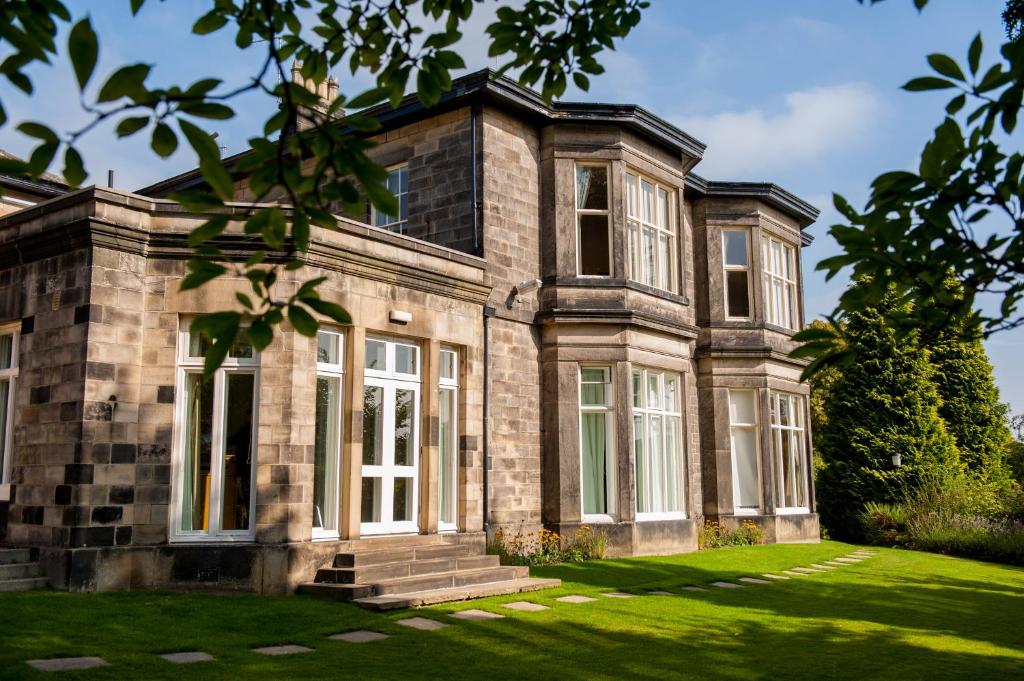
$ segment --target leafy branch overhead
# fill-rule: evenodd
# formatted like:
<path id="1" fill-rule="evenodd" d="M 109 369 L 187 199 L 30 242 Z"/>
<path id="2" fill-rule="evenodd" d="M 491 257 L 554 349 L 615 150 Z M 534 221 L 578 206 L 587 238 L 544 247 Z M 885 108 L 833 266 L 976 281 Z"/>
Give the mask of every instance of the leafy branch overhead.
<path id="1" fill-rule="evenodd" d="M 191 32 L 201 35 L 230 31 L 239 50 L 261 49 L 259 67 L 242 83 L 226 83 L 210 75 L 185 85 L 157 86 L 152 81 L 152 64 L 126 64 L 105 77 L 96 73 L 102 42 L 88 16 L 75 20 L 61 0 L 8 0 L 0 3 L 0 77 L 30 96 L 34 90 L 29 67 L 62 57 L 56 40 L 68 23 L 67 52 L 90 120 L 80 129 L 58 132 L 44 122 L 22 122 L 16 129 L 37 142 L 27 160 L 0 159 L 0 173 L 37 179 L 62 157 L 64 178 L 72 185 L 84 183 L 89 174 L 76 144 L 100 124 L 112 120 L 118 138 L 148 134 L 153 152 L 167 158 L 184 143 L 194 151 L 204 184 L 170 196 L 188 210 L 208 216 L 188 237 L 193 251 L 181 289 L 196 289 L 221 275 L 246 279 L 251 292 L 237 295 L 238 308 L 208 315 L 196 323 L 211 340 L 206 369 L 216 368 L 241 333 L 260 351 L 272 341 L 275 328 L 286 319 L 301 335 L 314 336 L 321 318 L 350 324 L 346 310 L 320 296 L 321 279 L 309 280 L 288 296 L 277 285 L 282 271 L 302 268 L 312 226 L 333 229 L 338 211 L 360 212 L 364 199 L 384 213 L 397 213 L 397 202 L 387 189 L 387 171 L 371 159 L 372 135 L 380 126 L 373 112 L 399 105 L 412 82 L 424 105 L 434 106 L 451 86 L 453 72 L 466 66 L 457 50 L 466 23 L 483 0 L 210 0 L 210 10 L 195 18 Z M 569 76 L 583 90 L 589 86 L 588 76 L 602 73 L 598 53 L 614 47 L 639 22 L 646 0 L 530 0 L 496 8 L 496 20 L 487 27 L 491 56 L 507 60 L 500 72 L 513 71 L 523 86 L 538 86 L 548 101 L 565 93 Z M 216 141 L 204 125 L 236 116 L 231 101 L 248 92 L 260 92 L 279 104 L 249 140 L 250 151 L 225 164 Z M 376 86 L 362 93 L 341 93 L 327 106 L 306 84 L 323 85 L 333 69 L 372 75 Z M 240 233 L 255 245 L 253 255 L 239 262 L 221 249 L 225 232 Z M 233 204 L 235 176 L 247 176 L 254 200 L 244 205 Z M 136 15 L 146 10 L 146 0 L 128 0 L 125 9 Z M 0 129 L 9 124 L 0 99 Z M 291 63 L 301 64 L 297 80 L 291 77 Z"/>

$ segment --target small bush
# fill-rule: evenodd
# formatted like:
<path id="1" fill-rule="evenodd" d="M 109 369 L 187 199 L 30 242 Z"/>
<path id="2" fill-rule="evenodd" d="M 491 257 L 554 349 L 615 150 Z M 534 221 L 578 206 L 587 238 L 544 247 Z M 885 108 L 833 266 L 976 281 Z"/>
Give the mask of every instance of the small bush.
<path id="1" fill-rule="evenodd" d="M 716 521 L 699 521 L 698 538 L 698 546 L 702 549 L 754 545 L 764 543 L 764 535 L 763 530 L 749 519 L 744 519 L 738 528 L 729 530 Z"/>
<path id="2" fill-rule="evenodd" d="M 580 525 L 576 530 L 572 538 L 567 540 L 557 533 L 542 528 L 535 536 L 524 533 L 521 523 L 519 530 L 514 534 L 506 532 L 503 528 L 499 528 L 492 539 L 488 543 L 487 552 L 499 556 L 502 565 L 546 565 L 567 562 L 582 562 L 588 560 L 602 559 L 605 554 L 607 538 L 604 532 L 595 530 L 586 524 Z"/>
<path id="3" fill-rule="evenodd" d="M 906 512 L 902 505 L 876 502 L 869 502 L 860 516 L 867 541 L 872 544 L 887 546 L 900 546 L 905 544 L 907 531 Z"/>

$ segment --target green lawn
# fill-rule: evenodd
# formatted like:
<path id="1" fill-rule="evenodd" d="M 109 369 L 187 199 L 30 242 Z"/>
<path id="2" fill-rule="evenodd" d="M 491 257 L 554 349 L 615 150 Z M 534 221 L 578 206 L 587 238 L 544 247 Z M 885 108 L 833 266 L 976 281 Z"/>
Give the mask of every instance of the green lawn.
<path id="1" fill-rule="evenodd" d="M 823 574 L 731 590 L 712 588 L 702 593 L 600 600 L 577 605 L 554 602 L 557 596 L 622 590 L 638 593 L 774 572 L 843 555 L 854 549 L 847 545 L 827 541 L 819 545 L 766 546 L 720 550 L 662 558 L 617 560 L 533 570 L 535 575 L 561 577 L 562 589 L 427 608 L 411 613 L 446 621 L 451 626 L 436 632 L 417 631 L 393 624 L 411 612 L 371 613 L 355 607 L 296 597 L 158 594 L 71 594 L 52 592 L 0 595 L 0 678 L 101 679 L 311 678 L 556 679 L 681 678 L 723 679 L 918 678 L 1024 678 L 1024 570 L 936 555 L 884 549 L 864 562 Z M 35 657 L 102 655 L 112 666 L 80 672 L 40 673 L 23 663 Z M 156 657 L 157 653 L 202 649 L 218 658 L 213 662 L 176 667 Z M 327 640 L 327 635 L 364 627 L 392 635 L 386 640 L 361 645 Z M 275 658 L 252 654 L 250 648 L 286 643 L 306 645 L 316 652 Z M 505 613 L 505 619 L 482 622 L 453 620 L 445 614 L 470 607 Z M 550 610 L 533 613 L 511 612 L 498 605 L 523 598 L 551 606 Z"/>

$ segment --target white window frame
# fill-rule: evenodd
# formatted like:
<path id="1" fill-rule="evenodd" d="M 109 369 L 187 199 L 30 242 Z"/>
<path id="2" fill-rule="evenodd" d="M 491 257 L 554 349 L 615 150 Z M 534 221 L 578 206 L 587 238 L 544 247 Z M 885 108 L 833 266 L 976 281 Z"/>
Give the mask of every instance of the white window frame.
<path id="1" fill-rule="evenodd" d="M 0 501 L 9 501 L 14 454 L 13 449 L 14 439 L 13 435 L 14 423 L 15 398 L 19 372 L 19 365 L 20 323 L 0 325 L 0 336 L 12 336 L 11 359 L 11 366 L 6 369 L 0 369 L 0 380 L 9 381 L 9 386 L 6 410 L 6 422 L 4 430 L 4 441 L 0 443 L 0 492 Z"/>
<path id="2" fill-rule="evenodd" d="M 362 503 L 360 499 L 360 532 L 362 536 L 418 533 L 421 446 L 421 418 L 422 412 L 421 391 L 422 357 L 420 345 L 412 341 L 396 337 L 367 335 L 366 341 L 385 343 L 385 370 L 364 368 L 364 387 L 381 387 L 382 406 L 393 401 L 397 390 L 407 390 L 412 392 L 412 399 L 415 406 L 415 416 L 411 420 L 411 450 L 414 463 L 410 466 L 398 466 L 394 464 L 394 452 L 390 465 L 387 461 L 386 451 L 382 450 L 382 460 L 379 465 L 362 463 L 363 451 L 359 450 L 360 464 L 360 491 L 364 477 L 376 477 L 381 479 L 381 520 L 377 522 L 365 522 L 361 521 Z M 410 478 L 412 482 L 411 521 L 393 521 L 393 505 L 394 483 L 395 477 Z M 396 371 L 396 348 L 400 345 L 414 350 L 416 372 L 412 374 Z M 394 442 L 394 417 L 388 418 L 386 412 L 382 422 L 382 436 Z M 411 469 L 412 475 L 395 475 L 398 468 Z M 387 478 L 391 480 L 391 488 L 385 491 L 384 482 Z"/>
<path id="3" fill-rule="evenodd" d="M 732 472 L 733 498 L 733 515 L 760 515 L 763 507 L 761 451 L 760 442 L 760 431 L 758 427 L 759 402 L 759 391 L 755 389 L 729 389 L 727 397 L 729 409 L 730 445 Z M 758 507 L 742 507 L 737 504 L 740 497 L 739 470 L 733 432 L 737 430 L 742 430 L 752 433 L 752 440 L 754 447 L 755 469 L 757 473 Z M 754 421 L 749 423 L 734 421 L 732 411 L 732 395 L 736 393 L 746 393 L 751 395 L 753 399 L 753 409 Z"/>
<path id="4" fill-rule="evenodd" d="M 634 470 L 637 486 L 643 484 L 638 475 L 635 426 L 637 417 L 641 417 L 643 424 L 643 444 L 645 453 L 650 451 L 650 420 L 652 416 L 661 418 L 662 429 L 661 440 L 663 450 L 667 450 L 668 422 L 670 418 L 676 419 L 677 426 L 676 441 L 680 450 L 674 454 L 678 468 L 679 511 L 659 511 L 641 512 L 638 507 L 636 517 L 638 521 L 680 519 L 686 518 L 686 449 L 684 441 L 682 407 L 684 401 L 682 376 L 677 373 L 659 369 L 634 367 L 632 371 L 633 401 L 632 409 Z M 677 386 L 676 409 L 671 412 L 665 403 L 667 394 L 666 385 L 668 378 L 674 378 Z M 652 377 L 656 380 L 659 399 L 659 405 L 649 405 L 649 381 Z M 665 473 L 659 468 L 657 479 L 660 481 Z M 654 497 L 654 490 L 647 489 L 648 498 Z M 640 380 L 640 388 L 637 392 L 636 383 L 637 376 Z M 662 459 L 667 460 L 669 455 L 665 453 Z M 637 494 L 637 505 L 641 497 Z M 652 461 L 648 453 L 647 460 Z M 660 467 L 660 462 L 655 463 Z"/>
<path id="5" fill-rule="evenodd" d="M 379 212 L 371 203 L 370 224 L 376 227 L 400 234 L 405 234 L 408 221 L 408 202 L 406 205 L 406 216 L 401 216 L 401 199 L 404 195 L 408 201 L 409 163 L 401 163 L 387 168 L 390 180 L 391 173 L 399 173 L 398 183 L 399 191 L 394 195 L 399 207 L 399 214 L 395 216 Z M 404 171 L 406 178 L 406 191 L 402 191 L 401 176 Z M 379 218 L 394 218 L 384 223 L 377 224 Z"/>
<path id="6" fill-rule="evenodd" d="M 459 484 L 459 377 L 460 366 L 458 350 L 452 347 L 443 346 L 440 351 L 439 392 L 442 396 L 447 391 L 453 394 L 451 419 L 452 423 L 449 445 L 452 449 L 453 457 L 453 468 L 449 491 L 449 509 L 453 522 L 441 522 L 442 510 L 440 500 L 441 486 L 440 447 L 438 451 L 439 466 L 438 475 L 439 486 L 438 507 L 438 532 L 458 532 Z M 447 354 L 450 358 L 453 370 L 452 376 L 446 378 L 443 371 Z"/>
<path id="7" fill-rule="evenodd" d="M 790 514 L 809 513 L 809 485 L 810 466 L 807 451 L 806 431 L 807 413 L 806 401 L 802 395 L 773 391 L 770 393 L 771 443 L 774 474 L 773 487 L 776 498 L 776 514 Z M 803 506 L 780 506 L 781 502 L 785 499 L 784 479 L 781 468 L 781 440 L 784 436 L 789 438 L 791 455 L 789 463 L 791 484 L 802 487 L 803 498 L 808 504 Z M 791 407 L 788 411 L 790 425 L 782 426 L 779 416 L 782 398 L 786 398 Z M 796 463 L 798 459 L 803 462 L 803 476 L 796 475 Z M 797 496 L 798 488 L 793 486 L 792 492 Z"/>
<path id="8" fill-rule="evenodd" d="M 335 463 L 332 479 L 328 478 L 326 482 L 328 490 L 333 492 L 333 500 L 335 507 L 335 528 L 317 527 L 314 522 L 312 529 L 312 540 L 333 540 L 339 538 L 341 499 L 342 452 L 344 445 L 343 437 L 344 431 L 344 377 L 345 337 L 343 333 L 321 327 L 315 340 L 315 351 L 317 352 L 316 379 L 324 378 L 337 380 L 339 388 L 335 431 L 334 436 L 338 446 L 338 451 L 334 453 Z M 338 349 L 338 363 L 333 363 L 319 361 L 319 335 L 331 336 L 337 339 Z M 332 496 L 326 495 L 325 505 Z"/>
<path id="9" fill-rule="evenodd" d="M 674 293 L 678 290 L 678 279 L 677 212 L 676 189 L 631 169 L 627 169 L 625 174 L 626 188 L 626 209 L 627 277 L 631 280 L 653 288 Z M 652 273 L 643 257 L 643 242 L 645 232 L 652 233 L 656 246 Z M 643 182 L 652 185 L 652 204 L 651 221 L 644 220 L 641 206 Z M 668 224 L 663 226 L 659 224 L 661 192 L 665 192 L 666 214 Z"/>
<path id="10" fill-rule="evenodd" d="M 186 374 L 202 373 L 204 358 L 190 355 L 190 322 L 184 322 L 178 333 L 177 361 L 172 456 L 172 480 L 168 535 L 170 543 L 251 542 L 255 539 L 256 521 L 255 512 L 256 506 L 258 438 L 259 426 L 258 422 L 260 385 L 260 353 L 253 349 L 251 358 L 238 358 L 227 356 L 214 375 L 214 387 L 211 461 L 210 504 L 208 530 L 182 531 L 181 526 L 181 497 L 183 485 L 186 427 Z M 251 455 L 253 459 L 250 480 L 249 528 L 245 530 L 222 530 L 222 480 L 224 465 L 224 449 L 225 437 L 223 432 L 226 406 L 224 400 L 226 377 L 230 373 L 247 373 L 253 375 Z"/>
<path id="11" fill-rule="evenodd" d="M 580 364 L 577 377 L 580 397 L 578 402 L 579 410 L 578 430 L 580 465 L 580 496 L 579 501 L 582 521 L 590 523 L 612 523 L 616 520 L 618 488 L 616 447 L 615 442 L 615 390 L 614 366 L 606 364 Z M 606 439 L 608 450 L 605 464 L 607 513 L 599 514 L 588 514 L 583 511 L 585 506 L 583 452 L 583 417 L 585 413 L 605 413 Z M 584 405 L 582 399 L 583 375 L 584 369 L 602 369 L 608 372 L 608 379 L 604 405 Z"/>
<path id="12" fill-rule="evenodd" d="M 613 235 L 611 215 L 611 205 L 612 201 L 611 190 L 612 185 L 610 164 L 602 162 L 585 162 L 579 161 L 574 164 L 573 173 L 573 190 L 576 226 L 576 265 L 577 276 L 587 278 L 606 278 L 613 275 Z M 582 234 L 581 217 L 586 215 L 597 216 L 604 216 L 607 230 L 608 271 L 608 275 L 583 274 L 582 269 Z M 602 210 L 598 209 L 584 209 L 579 206 L 579 192 L 576 173 L 579 167 L 604 168 L 606 175 L 606 208 Z"/>
<path id="13" fill-rule="evenodd" d="M 725 318 L 729 320 L 751 320 L 753 313 L 752 272 L 751 262 L 752 258 L 751 239 L 750 228 L 724 228 L 722 232 L 723 294 L 723 302 Z M 729 308 L 729 280 L 728 273 L 734 271 L 746 272 L 747 284 L 746 289 L 748 315 L 743 316 L 731 315 Z M 746 265 L 742 266 L 727 263 L 726 238 L 727 233 L 742 233 L 745 239 L 746 247 Z"/>
<path id="14" fill-rule="evenodd" d="M 762 235 L 762 257 L 764 308 L 764 316 L 766 323 L 790 330 L 797 330 L 799 326 L 799 308 L 797 284 L 798 266 L 795 247 L 772 236 Z M 789 276 L 785 273 L 788 267 Z"/>

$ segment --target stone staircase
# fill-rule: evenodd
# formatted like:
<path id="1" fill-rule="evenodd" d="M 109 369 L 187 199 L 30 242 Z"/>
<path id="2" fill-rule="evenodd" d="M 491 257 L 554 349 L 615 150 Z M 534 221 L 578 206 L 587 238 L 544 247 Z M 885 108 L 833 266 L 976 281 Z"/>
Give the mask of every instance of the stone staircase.
<path id="1" fill-rule="evenodd" d="M 33 559 L 32 550 L 26 549 L 0 548 L 0 592 L 12 592 L 42 589 L 47 587 L 47 580 L 43 575 L 39 563 Z"/>
<path id="2" fill-rule="evenodd" d="M 336 554 L 332 566 L 318 569 L 314 582 L 300 585 L 299 592 L 323 598 L 353 602 L 364 607 L 380 610 L 415 607 L 436 603 L 523 592 L 558 586 L 561 580 L 530 578 L 528 567 L 500 566 L 498 556 L 484 554 L 481 546 L 449 542 L 445 536 L 411 538 L 413 544 L 405 546 L 367 540 L 357 549 Z"/>

